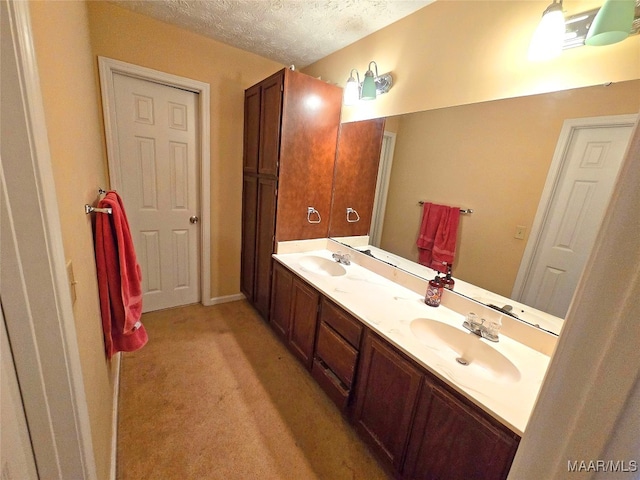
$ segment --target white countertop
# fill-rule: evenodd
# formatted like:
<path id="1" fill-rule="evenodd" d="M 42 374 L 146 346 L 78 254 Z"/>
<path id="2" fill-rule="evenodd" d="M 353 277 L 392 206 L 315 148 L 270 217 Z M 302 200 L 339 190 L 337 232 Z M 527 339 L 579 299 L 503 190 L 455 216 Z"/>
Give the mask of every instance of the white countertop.
<path id="1" fill-rule="evenodd" d="M 332 261 L 330 250 L 315 250 L 301 253 L 275 254 L 274 258 L 312 285 L 326 296 L 345 309 L 406 354 L 516 433 L 522 435 L 525 429 L 549 363 L 549 357 L 505 335 L 501 335 L 498 344 L 477 337 L 477 342 L 483 342 L 482 349 L 492 348 L 510 361 L 508 372 L 504 374 L 485 369 L 479 362 L 464 366 L 456 362 L 457 353 L 436 338 L 419 340 L 411 331 L 410 325 L 413 319 L 425 318 L 446 324 L 469 335 L 473 335 L 462 327 L 464 316 L 441 305 L 436 308 L 427 306 L 422 296 L 354 263 L 344 266 L 346 274 L 338 276 L 330 276 L 299 264 L 307 257 L 320 257 Z"/>
<path id="2" fill-rule="evenodd" d="M 562 328 L 564 319 L 555 316 L 500 295 L 454 277 L 455 282 L 455 291 L 471 299 L 486 305 L 491 304 L 498 306 L 511 305 L 513 308 L 512 313 L 522 320 L 558 335 Z M 419 277 L 431 280 L 438 272 L 430 268 L 408 260 L 404 258 L 369 244 L 363 245 L 358 244 L 352 247 L 361 252 L 369 249 L 374 257 Z M 349 245 L 347 240 L 344 244 Z"/>

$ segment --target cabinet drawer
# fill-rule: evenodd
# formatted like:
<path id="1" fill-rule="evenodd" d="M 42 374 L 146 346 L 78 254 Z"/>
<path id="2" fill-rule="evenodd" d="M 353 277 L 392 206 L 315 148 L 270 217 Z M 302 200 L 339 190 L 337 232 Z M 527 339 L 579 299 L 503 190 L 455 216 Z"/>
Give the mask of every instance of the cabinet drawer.
<path id="1" fill-rule="evenodd" d="M 363 327 L 361 323 L 347 314 L 334 304 L 323 298 L 322 303 L 321 316 L 321 320 L 325 322 L 329 325 L 345 339 L 352 346 L 357 350 L 359 349 L 360 341 L 363 331 Z"/>
<path id="2" fill-rule="evenodd" d="M 312 376 L 333 402 L 337 405 L 340 410 L 344 411 L 347 406 L 350 392 L 335 375 L 332 371 L 323 361 L 316 358 L 313 363 L 312 370 Z"/>
<path id="3" fill-rule="evenodd" d="M 316 356 L 323 360 L 341 381 L 349 388 L 351 385 L 354 375 L 358 352 L 329 326 L 325 323 L 321 321 L 318 333 L 316 348 Z"/>

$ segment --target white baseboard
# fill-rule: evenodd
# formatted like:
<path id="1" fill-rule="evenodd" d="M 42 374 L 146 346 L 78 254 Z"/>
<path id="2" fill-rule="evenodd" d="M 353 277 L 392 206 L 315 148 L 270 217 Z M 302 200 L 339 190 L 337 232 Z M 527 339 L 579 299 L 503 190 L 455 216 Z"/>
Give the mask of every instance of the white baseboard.
<path id="1" fill-rule="evenodd" d="M 117 450 L 118 428 L 119 395 L 120 383 L 121 357 L 121 352 L 117 352 L 113 357 L 114 379 L 113 383 L 112 416 L 112 434 L 111 457 L 110 475 L 109 476 L 110 480 L 116 480 L 117 470 Z"/>
<path id="2" fill-rule="evenodd" d="M 244 294 L 239 293 L 231 295 L 224 296 L 211 298 L 205 306 L 210 306 L 225 303 L 241 300 L 245 298 Z"/>

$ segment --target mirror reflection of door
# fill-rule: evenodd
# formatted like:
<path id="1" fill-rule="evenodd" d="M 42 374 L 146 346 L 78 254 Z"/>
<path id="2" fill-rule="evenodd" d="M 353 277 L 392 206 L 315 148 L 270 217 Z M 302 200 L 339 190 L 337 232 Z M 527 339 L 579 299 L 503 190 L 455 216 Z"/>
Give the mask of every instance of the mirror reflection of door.
<path id="1" fill-rule="evenodd" d="M 547 180 L 534 225 L 514 288 L 514 298 L 526 304 L 559 317 L 565 316 L 577 285 L 595 240 L 613 189 L 629 140 L 633 127 L 634 116 L 616 116 L 565 121 L 556 150 L 554 161 Z"/>
<path id="2" fill-rule="evenodd" d="M 392 132 L 385 131 L 383 137 L 378 172 L 375 196 L 370 231 L 370 244 L 379 247 L 381 239 L 385 211 L 391 173 L 396 134 Z"/>

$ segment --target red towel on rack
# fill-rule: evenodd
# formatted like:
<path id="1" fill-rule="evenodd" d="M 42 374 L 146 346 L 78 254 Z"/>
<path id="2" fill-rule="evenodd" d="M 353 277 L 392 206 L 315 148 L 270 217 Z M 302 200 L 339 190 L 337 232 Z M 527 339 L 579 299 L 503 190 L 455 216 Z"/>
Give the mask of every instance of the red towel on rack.
<path id="1" fill-rule="evenodd" d="M 141 271 L 137 261 L 128 222 L 121 199 L 116 192 L 111 191 L 98 203 L 98 208 L 112 208 L 112 214 L 96 213 L 96 234 L 95 243 L 99 293 L 105 345 L 108 358 L 118 351 L 130 352 L 143 347 L 148 339 L 146 331 L 140 320 L 142 311 Z"/>
<path id="2" fill-rule="evenodd" d="M 417 242 L 419 253 L 419 263 L 426 266 L 444 273 L 447 271 L 447 265 L 452 265 L 454 260 L 455 253 L 460 212 L 459 207 L 451 207 L 424 202 L 422 221 L 420 231 Z"/>

